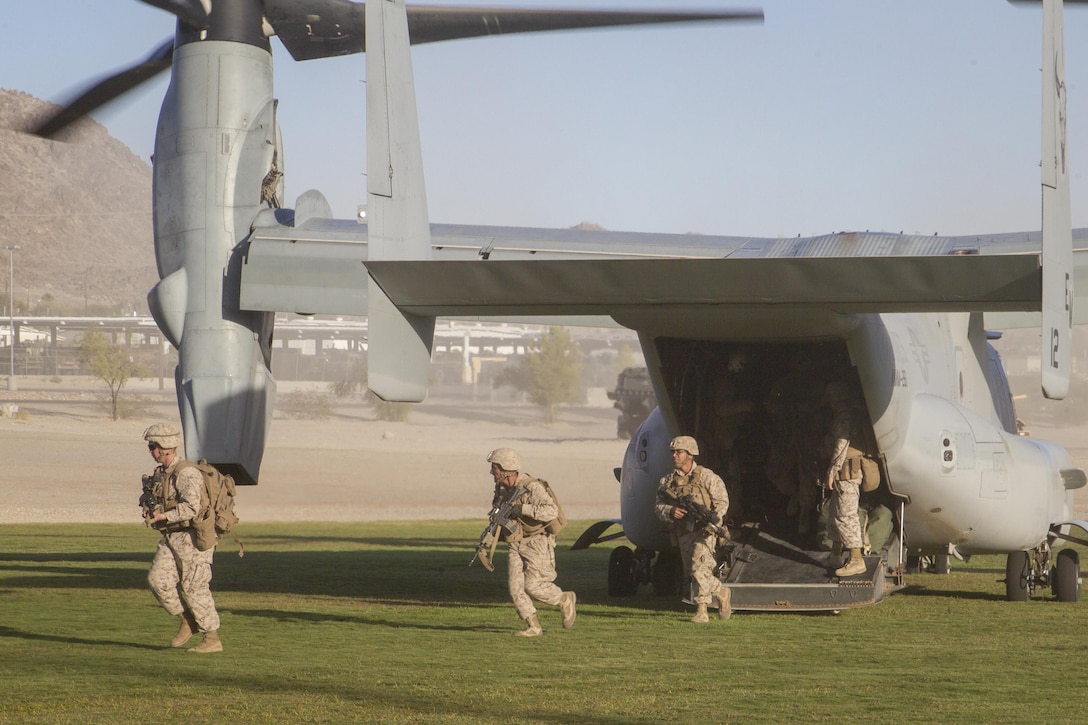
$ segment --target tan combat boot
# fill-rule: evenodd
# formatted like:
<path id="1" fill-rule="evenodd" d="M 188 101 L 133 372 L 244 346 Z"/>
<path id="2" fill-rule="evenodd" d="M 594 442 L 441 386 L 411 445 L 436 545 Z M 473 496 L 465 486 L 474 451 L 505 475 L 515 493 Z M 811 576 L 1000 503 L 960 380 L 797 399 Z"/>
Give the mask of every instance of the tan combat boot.
<path id="1" fill-rule="evenodd" d="M 850 557 L 846 564 L 834 572 L 838 577 L 847 577 L 865 573 L 866 567 L 860 548 L 852 548 L 850 551 Z"/>
<path id="2" fill-rule="evenodd" d="M 515 636 L 528 637 L 534 637 L 542 634 L 542 628 L 537 619 L 536 615 L 531 615 L 525 620 L 528 626 L 525 630 L 514 632 Z"/>
<path id="3" fill-rule="evenodd" d="M 731 590 L 727 587 L 723 585 L 719 590 L 716 596 L 719 602 L 718 617 L 721 620 L 728 620 L 731 616 Z"/>
<path id="4" fill-rule="evenodd" d="M 175 648 L 179 648 L 189 641 L 193 633 L 197 631 L 197 626 L 192 614 L 187 611 L 178 615 L 180 622 L 179 630 L 170 642 L 170 647 Z"/>
<path id="5" fill-rule="evenodd" d="M 576 594 L 574 591 L 562 592 L 561 600 L 559 606 L 562 617 L 562 627 L 569 630 L 574 624 L 576 616 Z"/>
<path id="6" fill-rule="evenodd" d="M 697 603 L 697 611 L 690 621 L 696 623 L 705 623 L 709 621 L 707 610 L 707 605 L 704 603 Z"/>
<path id="7" fill-rule="evenodd" d="M 200 644 L 186 651 L 190 653 L 211 653 L 223 651 L 223 647 L 217 631 L 213 631 L 204 632 L 203 640 Z"/>

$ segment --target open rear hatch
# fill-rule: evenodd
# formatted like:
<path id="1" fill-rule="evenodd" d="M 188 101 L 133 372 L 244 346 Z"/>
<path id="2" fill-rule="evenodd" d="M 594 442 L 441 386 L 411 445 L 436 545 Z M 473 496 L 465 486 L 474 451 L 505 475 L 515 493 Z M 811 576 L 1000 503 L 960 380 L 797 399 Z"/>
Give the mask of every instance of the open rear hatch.
<path id="1" fill-rule="evenodd" d="M 903 587 L 898 537 L 894 535 L 879 549 L 864 557 L 866 568 L 865 574 L 840 578 L 832 572 L 841 562 L 831 562 L 831 552 L 802 548 L 753 526 L 744 528 L 735 537 L 718 570 L 720 579 L 730 587 L 732 594 L 732 609 L 740 611 L 833 611 L 877 603 L 890 593 Z"/>

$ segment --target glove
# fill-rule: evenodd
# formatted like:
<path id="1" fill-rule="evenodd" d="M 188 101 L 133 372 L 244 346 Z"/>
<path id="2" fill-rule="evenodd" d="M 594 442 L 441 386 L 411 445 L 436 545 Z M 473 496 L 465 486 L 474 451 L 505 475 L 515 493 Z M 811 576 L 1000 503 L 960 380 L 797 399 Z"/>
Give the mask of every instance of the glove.
<path id="1" fill-rule="evenodd" d="M 508 516 L 512 519 L 521 517 L 523 508 L 522 504 L 514 504 L 509 510 Z"/>

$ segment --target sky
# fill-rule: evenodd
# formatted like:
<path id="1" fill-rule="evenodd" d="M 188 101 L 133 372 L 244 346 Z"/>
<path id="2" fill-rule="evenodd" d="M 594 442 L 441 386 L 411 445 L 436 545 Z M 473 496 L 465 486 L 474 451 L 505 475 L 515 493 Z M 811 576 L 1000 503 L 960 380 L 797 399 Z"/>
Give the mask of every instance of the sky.
<path id="1" fill-rule="evenodd" d="M 1038 5 L 1011 5 L 1003 0 L 682 0 L 509 0 L 431 1 L 424 3 L 545 7 L 733 9 L 763 7 L 765 22 L 554 33 L 465 40 L 418 46 L 413 55 L 431 222 L 566 227 L 588 220 L 611 230 L 769 236 L 806 236 L 846 230 L 962 234 L 1036 230 L 1040 225 L 1041 14 Z M 61 103 L 89 81 L 142 58 L 174 31 L 171 15 L 133 0 L 36 0 L 7 3 L 0 20 L 0 86 Z M 284 136 L 287 205 L 309 188 L 325 193 L 337 217 L 352 217 L 365 198 L 365 55 L 297 63 L 274 41 L 278 117 Z M 1074 226 L 1088 226 L 1088 6 L 1066 8 L 1066 70 Z M 168 79 L 167 73 L 94 116 L 142 158 L 151 156 L 156 118 Z"/>

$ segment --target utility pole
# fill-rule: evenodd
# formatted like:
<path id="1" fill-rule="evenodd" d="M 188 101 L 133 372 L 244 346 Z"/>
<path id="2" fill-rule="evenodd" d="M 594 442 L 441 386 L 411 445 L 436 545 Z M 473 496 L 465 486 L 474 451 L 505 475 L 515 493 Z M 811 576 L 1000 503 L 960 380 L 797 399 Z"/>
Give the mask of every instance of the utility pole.
<path id="1" fill-rule="evenodd" d="M 14 319 L 13 254 L 14 251 L 22 248 L 18 245 L 5 245 L 4 247 L 9 253 L 9 311 L 10 333 L 9 343 L 10 357 L 10 373 L 8 377 L 8 390 L 13 391 L 17 390 L 17 382 L 15 372 L 15 342 L 16 336 Z"/>

